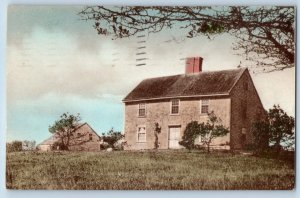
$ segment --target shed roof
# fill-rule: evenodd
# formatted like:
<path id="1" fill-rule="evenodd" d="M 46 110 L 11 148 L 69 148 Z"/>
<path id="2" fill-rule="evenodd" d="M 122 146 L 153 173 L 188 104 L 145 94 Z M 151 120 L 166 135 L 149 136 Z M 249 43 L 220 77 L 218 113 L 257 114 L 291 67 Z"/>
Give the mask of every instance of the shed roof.
<path id="1" fill-rule="evenodd" d="M 154 78 L 145 79 L 134 88 L 123 100 L 123 102 L 137 101 L 144 100 L 157 99 L 179 97 L 191 97 L 196 96 L 215 95 L 219 95 L 228 94 L 232 88 L 246 69 L 247 68 L 240 68 L 242 69 L 237 69 L 217 71 L 205 72 L 201 72 L 197 74 L 187 74 L 170 76 Z"/>

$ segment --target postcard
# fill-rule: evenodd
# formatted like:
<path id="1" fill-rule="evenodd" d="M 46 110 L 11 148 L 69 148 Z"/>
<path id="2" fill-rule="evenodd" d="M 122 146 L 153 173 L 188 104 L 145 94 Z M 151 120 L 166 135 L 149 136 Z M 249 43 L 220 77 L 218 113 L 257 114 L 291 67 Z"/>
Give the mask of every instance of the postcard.
<path id="1" fill-rule="evenodd" d="M 10 5 L 8 9 L 6 65 L 7 94 L 6 189 L 91 190 L 293 190 L 295 186 L 295 26 L 296 7 L 291 6 L 118 6 L 88 5 L 84 6 L 60 5 Z"/>

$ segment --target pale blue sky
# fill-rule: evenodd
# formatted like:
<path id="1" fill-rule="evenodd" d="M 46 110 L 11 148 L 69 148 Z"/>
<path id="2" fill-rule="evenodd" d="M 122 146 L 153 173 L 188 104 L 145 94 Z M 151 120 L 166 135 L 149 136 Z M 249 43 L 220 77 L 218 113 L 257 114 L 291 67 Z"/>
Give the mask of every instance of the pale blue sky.
<path id="1" fill-rule="evenodd" d="M 167 41 L 173 36 L 179 40 L 185 37 L 178 31 L 167 31 L 147 37 L 146 48 L 148 61 L 145 67 L 135 67 L 137 41 L 135 38 L 112 41 L 111 38 L 97 35 L 91 24 L 80 20 L 77 12 L 81 10 L 82 6 L 10 6 L 8 11 L 7 74 L 7 140 L 24 139 L 40 141 L 50 136 L 48 126 L 54 122 L 63 112 L 80 113 L 84 122 L 88 122 L 99 134 L 107 131 L 112 127 L 119 131 L 123 131 L 124 112 L 122 98 L 142 80 L 149 77 L 163 76 L 184 73 L 184 62 L 179 59 L 189 56 L 200 56 L 204 57 L 203 70 L 206 71 L 236 68 L 239 63 L 243 58 L 235 55 L 231 48 L 234 39 L 227 34 L 217 37 L 213 40 L 209 40 L 205 37 L 183 40 L 179 43 Z M 279 104 L 291 115 L 295 115 L 295 87 L 294 68 L 280 72 L 252 75 L 253 79 L 265 108 L 269 108 L 274 104 Z"/>

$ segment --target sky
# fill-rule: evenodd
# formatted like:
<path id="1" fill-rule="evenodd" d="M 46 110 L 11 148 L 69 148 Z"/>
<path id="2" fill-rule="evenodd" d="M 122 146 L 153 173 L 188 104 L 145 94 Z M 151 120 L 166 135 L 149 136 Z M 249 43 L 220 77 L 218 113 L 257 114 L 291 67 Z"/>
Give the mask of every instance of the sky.
<path id="1" fill-rule="evenodd" d="M 227 69 L 235 69 L 244 59 L 236 54 L 232 49 L 234 38 L 227 34 L 216 37 L 212 40 L 202 36 L 191 39 L 187 39 L 180 30 L 167 30 L 156 34 L 146 35 L 145 51 L 147 60 L 145 66 L 136 67 L 137 49 L 140 45 L 137 38 L 112 40 L 112 38 L 104 36 L 99 36 L 93 28 L 92 23 L 81 20 L 77 13 L 84 7 L 80 6 L 31 6 L 9 6 L 8 10 L 7 33 L 7 62 L 6 67 L 7 89 L 7 141 L 18 140 L 36 140 L 38 143 L 51 135 L 47 129 L 62 113 L 67 112 L 74 114 L 80 113 L 83 122 L 87 122 L 99 134 L 106 132 L 112 128 L 119 131 L 123 131 L 124 119 L 124 105 L 121 100 L 142 80 L 146 78 L 171 75 L 184 73 L 184 62 L 183 58 L 191 56 L 203 56 L 203 71 L 211 71 Z M 251 74 L 255 85 L 265 109 L 271 108 L 274 104 L 278 104 L 290 115 L 295 116 L 295 68 L 282 71 L 269 73 Z"/>

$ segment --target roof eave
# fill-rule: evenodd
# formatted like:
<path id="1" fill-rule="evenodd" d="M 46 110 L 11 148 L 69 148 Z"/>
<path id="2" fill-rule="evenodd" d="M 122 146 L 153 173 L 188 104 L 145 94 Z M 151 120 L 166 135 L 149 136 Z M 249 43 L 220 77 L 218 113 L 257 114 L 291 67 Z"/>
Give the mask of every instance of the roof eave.
<path id="1" fill-rule="evenodd" d="M 141 99 L 127 100 L 123 99 L 122 101 L 123 103 L 134 102 L 143 101 L 160 100 L 168 99 L 179 98 L 197 98 L 202 97 L 219 96 L 228 96 L 231 94 L 228 92 L 225 93 L 215 94 L 198 95 L 182 96 L 171 96 L 165 97 L 151 98 Z"/>

